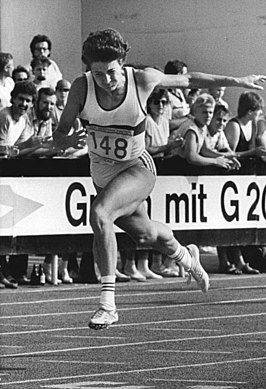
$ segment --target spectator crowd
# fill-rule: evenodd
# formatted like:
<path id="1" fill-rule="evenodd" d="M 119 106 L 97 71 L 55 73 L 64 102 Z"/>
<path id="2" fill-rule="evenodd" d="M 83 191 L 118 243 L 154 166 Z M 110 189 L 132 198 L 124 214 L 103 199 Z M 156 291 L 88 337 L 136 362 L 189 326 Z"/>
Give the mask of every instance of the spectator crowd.
<path id="1" fill-rule="evenodd" d="M 225 169 L 230 170 L 241 169 L 241 162 L 251 157 L 264 160 L 266 156 L 266 119 L 263 112 L 264 102 L 259 93 L 252 91 L 244 92 L 239 95 L 237 115 L 232 115 L 231 108 L 226 100 L 226 87 L 219 87 L 206 90 L 194 89 L 155 89 L 147 101 L 145 125 L 145 140 L 146 150 L 151 154 L 158 169 L 165 163 L 164 167 L 171 166 L 171 170 L 180 165 L 187 166 L 190 172 L 192 168 L 214 166 L 221 170 Z M 47 35 L 35 35 L 30 43 L 31 59 L 27 65 L 16 64 L 14 69 L 14 59 L 11 53 L 0 52 L 0 158 L 84 158 L 84 163 L 88 163 L 86 143 L 78 147 L 76 134 L 87 129 L 78 118 L 67 137 L 57 132 L 57 127 L 66 104 L 71 85 L 64 77 L 56 62 L 51 59 L 52 43 Z M 174 261 L 155 251 L 142 250 L 132 251 L 120 252 L 121 265 L 116 274 L 116 280 L 122 282 L 133 280 L 143 281 L 165 277 L 178 277 L 182 272 Z M 217 251 L 219 262 L 219 272 L 227 274 L 257 274 L 266 270 L 266 248 L 262 246 L 218 246 Z M 96 265 L 90 266 L 93 259 L 91 253 L 61 253 L 45 254 L 40 272 L 45 274 L 45 282 L 52 283 L 52 264 L 53 254 L 61 257 L 58 283 L 88 282 L 87 272 L 92 272 L 94 282 L 98 282 L 100 277 Z M 0 259 L 0 285 L 7 288 L 16 288 L 20 285 L 35 284 L 29 277 L 28 254 L 8 255 L 1 254 Z M 189 68 L 183 61 L 175 59 L 167 61 L 163 70 L 155 68 L 167 74 L 186 74 Z M 140 65 L 125 65 L 137 68 Z M 210 246 L 212 242 L 206 242 L 206 246 Z"/>

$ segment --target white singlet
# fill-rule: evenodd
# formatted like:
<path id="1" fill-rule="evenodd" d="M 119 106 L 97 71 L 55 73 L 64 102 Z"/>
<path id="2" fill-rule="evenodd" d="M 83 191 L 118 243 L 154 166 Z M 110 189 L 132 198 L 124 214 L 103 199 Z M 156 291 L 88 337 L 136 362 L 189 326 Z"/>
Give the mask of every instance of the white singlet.
<path id="1" fill-rule="evenodd" d="M 87 141 L 91 163 L 91 174 L 96 185 L 103 188 L 112 178 L 122 171 L 133 165 L 140 163 L 146 167 L 154 173 L 155 170 L 152 158 L 145 150 L 145 119 L 146 113 L 139 99 L 137 87 L 135 81 L 133 68 L 129 67 L 125 67 L 126 87 L 125 97 L 118 107 L 108 110 L 101 107 L 97 99 L 94 82 L 91 72 L 85 74 L 87 81 L 87 97 L 83 109 L 80 114 L 80 118 L 87 129 L 88 135 Z"/>

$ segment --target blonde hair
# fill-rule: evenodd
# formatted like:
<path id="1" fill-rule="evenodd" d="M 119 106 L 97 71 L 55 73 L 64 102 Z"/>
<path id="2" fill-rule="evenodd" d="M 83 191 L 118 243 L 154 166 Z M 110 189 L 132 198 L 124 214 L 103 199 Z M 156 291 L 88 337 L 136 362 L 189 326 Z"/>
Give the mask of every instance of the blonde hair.
<path id="1" fill-rule="evenodd" d="M 203 106 L 210 105 L 215 106 L 215 101 L 213 97 L 209 94 L 207 93 L 203 93 L 198 96 L 193 104 L 191 109 L 192 113 L 192 115 L 195 110 L 195 109 L 201 106 Z"/>

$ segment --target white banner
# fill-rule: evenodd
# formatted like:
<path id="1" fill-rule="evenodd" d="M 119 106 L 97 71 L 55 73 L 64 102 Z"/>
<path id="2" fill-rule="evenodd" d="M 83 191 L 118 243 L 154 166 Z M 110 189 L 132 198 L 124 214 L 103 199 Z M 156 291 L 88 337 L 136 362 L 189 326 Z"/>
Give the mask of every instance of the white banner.
<path id="1" fill-rule="evenodd" d="M 266 188 L 264 176 L 197 176 L 193 177 L 173 176 L 159 176 L 154 189 L 148 202 L 148 206 L 152 219 L 161 221 L 167 224 L 174 230 L 197 230 L 259 228 L 266 228 Z M 89 215 L 90 205 L 95 195 L 95 190 L 90 177 L 22 178 L 1 178 L 0 189 L 0 236 L 24 236 L 47 235 L 84 234 L 92 232 L 89 222 Z"/>

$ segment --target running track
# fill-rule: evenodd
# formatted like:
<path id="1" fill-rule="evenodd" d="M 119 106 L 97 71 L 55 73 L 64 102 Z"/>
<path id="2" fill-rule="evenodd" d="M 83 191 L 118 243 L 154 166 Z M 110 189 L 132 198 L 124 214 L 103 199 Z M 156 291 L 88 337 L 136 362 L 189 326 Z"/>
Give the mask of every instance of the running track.
<path id="1" fill-rule="evenodd" d="M 183 279 L 166 279 L 141 283 L 135 282 L 117 284 L 117 302 L 120 318 L 119 323 L 106 330 L 96 331 L 88 329 L 87 322 L 97 305 L 100 289 L 100 285 L 74 285 L 66 286 L 20 287 L 16 290 L 1 290 L 1 312 L 0 323 L 1 343 L 0 388 L 28 389 L 49 388 L 59 389 L 120 388 L 128 389 L 153 388 L 187 388 L 222 389 L 227 388 L 266 389 L 266 274 L 255 276 L 230 276 L 211 273 L 211 290 L 205 295 L 198 291 L 194 281 L 189 288 Z"/>

